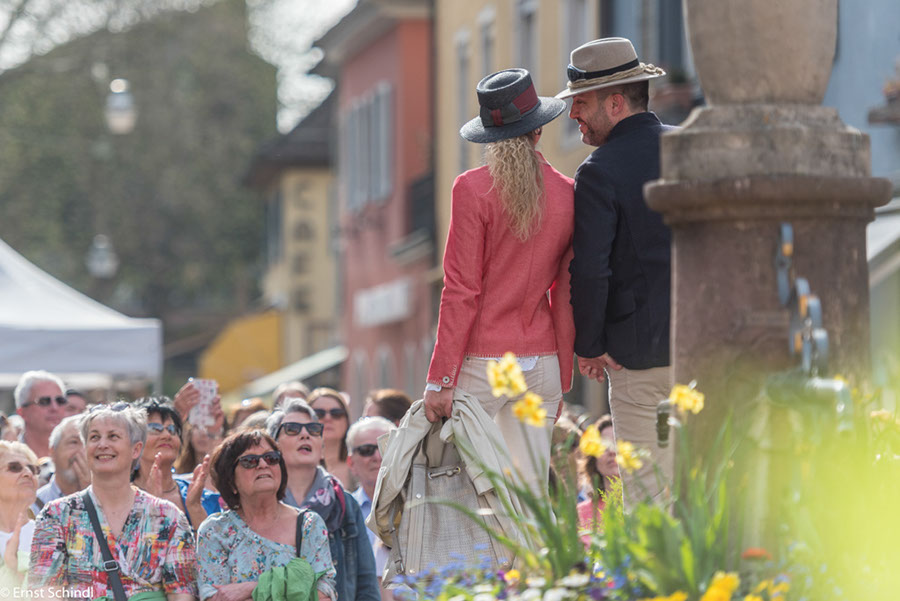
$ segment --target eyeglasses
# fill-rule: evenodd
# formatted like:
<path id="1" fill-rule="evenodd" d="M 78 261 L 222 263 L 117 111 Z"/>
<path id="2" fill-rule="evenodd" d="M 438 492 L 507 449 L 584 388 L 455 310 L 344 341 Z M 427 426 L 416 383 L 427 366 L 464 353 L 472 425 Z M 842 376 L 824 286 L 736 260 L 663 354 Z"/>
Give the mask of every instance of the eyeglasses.
<path id="1" fill-rule="evenodd" d="M 305 428 L 311 437 L 321 437 L 324 428 L 323 424 L 316 422 L 305 423 L 291 422 L 285 422 L 280 425 L 278 432 L 276 434 L 276 439 L 282 430 L 289 436 L 297 436 Z"/>
<path id="2" fill-rule="evenodd" d="M 326 415 L 330 415 L 332 419 L 338 419 L 346 416 L 347 412 L 343 409 L 339 408 L 333 408 L 329 410 L 321 409 L 318 408 L 314 410 L 319 419 L 323 419 Z"/>
<path id="3" fill-rule="evenodd" d="M 352 453 L 354 455 L 358 455 L 362 457 L 369 457 L 373 456 L 378 449 L 378 444 L 364 444 L 353 448 Z"/>
<path id="4" fill-rule="evenodd" d="M 25 407 L 32 405 L 37 405 L 41 407 L 49 407 L 54 400 L 59 407 L 65 406 L 68 402 L 68 399 L 64 396 L 58 396 L 54 397 L 48 396 L 43 396 L 38 398 L 34 401 L 26 404 Z"/>
<path id="5" fill-rule="evenodd" d="M 39 470 L 38 466 L 31 464 L 24 464 L 18 461 L 10 461 L 7 465 L 7 470 L 11 473 L 17 474 L 22 472 L 26 468 L 30 470 L 33 475 L 37 476 L 40 470 Z"/>
<path id="6" fill-rule="evenodd" d="M 173 424 L 163 425 L 159 423 L 153 422 L 148 422 L 147 424 L 148 430 L 154 434 L 159 435 L 165 430 L 171 435 L 175 437 L 180 437 L 180 432 L 177 427 Z"/>
<path id="7" fill-rule="evenodd" d="M 236 465 L 239 465 L 245 469 L 253 469 L 257 467 L 261 458 L 267 465 L 272 466 L 278 464 L 281 457 L 280 452 L 274 451 L 270 451 L 262 454 L 251 454 L 240 456 L 236 461 Z"/>

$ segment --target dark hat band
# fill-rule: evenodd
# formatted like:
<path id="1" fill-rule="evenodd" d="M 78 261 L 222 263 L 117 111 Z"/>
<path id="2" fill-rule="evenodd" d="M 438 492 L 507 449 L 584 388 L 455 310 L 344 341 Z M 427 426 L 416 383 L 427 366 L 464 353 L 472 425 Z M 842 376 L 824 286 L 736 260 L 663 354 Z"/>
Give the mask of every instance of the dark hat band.
<path id="1" fill-rule="evenodd" d="M 636 58 L 632 61 L 609 69 L 594 71 L 584 71 L 570 64 L 567 69 L 567 75 L 570 82 L 593 79 L 601 77 L 605 77 L 640 66 L 639 58 Z"/>
<path id="2" fill-rule="evenodd" d="M 518 96 L 505 106 L 495 109 L 491 109 L 482 105 L 480 108 L 480 117 L 482 124 L 485 128 L 492 127 L 499 127 L 520 121 L 526 115 L 535 109 L 539 104 L 539 100 L 533 85 L 530 85 Z"/>

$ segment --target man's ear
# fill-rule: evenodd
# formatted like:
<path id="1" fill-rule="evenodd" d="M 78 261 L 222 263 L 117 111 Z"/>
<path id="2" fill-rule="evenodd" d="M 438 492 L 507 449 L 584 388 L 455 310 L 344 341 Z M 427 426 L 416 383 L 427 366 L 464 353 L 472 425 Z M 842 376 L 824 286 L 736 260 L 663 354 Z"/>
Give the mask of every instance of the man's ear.
<path id="1" fill-rule="evenodd" d="M 627 100 L 623 94 L 618 92 L 608 95 L 607 100 L 609 103 L 609 112 L 611 116 L 616 117 L 620 116 L 628 110 Z"/>

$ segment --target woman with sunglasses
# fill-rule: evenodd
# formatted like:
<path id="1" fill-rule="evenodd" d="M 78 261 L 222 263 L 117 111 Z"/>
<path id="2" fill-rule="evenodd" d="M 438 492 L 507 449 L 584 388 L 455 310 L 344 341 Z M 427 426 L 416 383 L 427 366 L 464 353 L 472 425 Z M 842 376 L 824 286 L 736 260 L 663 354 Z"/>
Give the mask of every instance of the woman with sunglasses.
<path id="1" fill-rule="evenodd" d="M 131 475 L 141 456 L 147 436 L 147 422 L 143 412 L 123 402 L 112 405 L 98 405 L 83 417 L 80 427 L 92 483 L 86 490 L 48 502 L 38 517 L 31 549 L 28 586 L 34 589 L 54 588 L 45 595 L 35 592 L 32 597 L 60 597 L 62 588 L 72 598 L 113 598 L 119 582 L 126 598 L 132 598 L 139 594 L 142 601 L 186 601 L 196 597 L 194 538 L 184 514 L 171 503 L 144 492 L 131 484 Z M 106 541 L 112 560 L 106 560 L 101 540 Z M 102 539 L 98 536 L 92 523 L 92 507 Z"/>
<path id="2" fill-rule="evenodd" d="M 28 518 L 28 508 L 35 501 L 37 491 L 38 459 L 34 452 L 23 443 L 19 442 L 0 441 L 0 590 L 21 586 L 23 576 L 27 570 L 34 527 L 34 522 Z"/>
<path id="3" fill-rule="evenodd" d="M 348 451 L 345 439 L 349 426 L 349 415 L 347 399 L 339 391 L 325 387 L 321 387 L 313 390 L 306 401 L 314 410 L 318 418 L 324 427 L 324 456 L 325 466 L 329 473 L 338 478 L 347 490 L 353 490 L 356 486 L 356 482 L 348 467 L 347 462 Z"/>
<path id="4" fill-rule="evenodd" d="M 301 512 L 283 503 L 288 479 L 285 463 L 274 440 L 262 431 L 238 431 L 228 437 L 214 450 L 211 460 L 213 479 L 229 509 L 206 519 L 198 532 L 198 580 L 201 600 L 226 601 L 249 599 L 257 585 L 267 586 L 270 579 L 262 574 L 284 567 L 289 587 L 304 586 L 308 592 L 314 586 L 320 600 L 336 600 L 335 577 L 325 524 L 320 516 L 312 511 Z M 305 579 L 297 574 L 303 569 L 308 570 Z M 298 560 L 309 565 L 298 565 Z M 297 597 L 307 599 L 309 594 Z"/>
<path id="5" fill-rule="evenodd" d="M 356 500 L 346 491 L 341 482 L 320 465 L 326 442 L 322 439 L 326 427 L 319 421 L 316 411 L 301 399 L 293 398 L 286 401 L 283 409 L 273 412 L 266 424 L 267 432 L 277 441 L 287 467 L 288 485 L 285 495 L 285 502 L 296 507 L 311 509 L 323 518 L 328 531 L 330 551 L 337 571 L 337 601 L 380 601 L 380 596 L 375 570 L 375 563 L 362 512 Z"/>
<path id="6" fill-rule="evenodd" d="M 192 527 L 196 528 L 210 514 L 220 511 L 219 494 L 205 488 L 208 479 L 209 461 L 205 459 L 193 469 L 193 474 L 175 477 L 172 467 L 180 455 L 182 444 L 182 421 L 172 402 L 165 396 L 141 398 L 136 404 L 145 414 L 148 430 L 146 444 L 142 454 L 139 467 L 134 476 L 134 483 L 143 490 L 157 497 L 170 501 L 185 513 Z"/>

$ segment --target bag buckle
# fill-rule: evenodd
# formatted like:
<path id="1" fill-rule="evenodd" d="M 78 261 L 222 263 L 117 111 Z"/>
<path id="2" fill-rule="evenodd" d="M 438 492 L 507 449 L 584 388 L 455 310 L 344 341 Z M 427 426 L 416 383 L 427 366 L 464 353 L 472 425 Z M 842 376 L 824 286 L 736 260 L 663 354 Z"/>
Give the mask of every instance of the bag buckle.
<path id="1" fill-rule="evenodd" d="M 103 571 L 108 572 L 114 572 L 119 570 L 119 566 L 116 560 L 108 560 L 103 562 L 102 567 Z"/>
<path id="2" fill-rule="evenodd" d="M 429 471 L 427 475 L 429 479 L 433 479 L 437 477 L 444 476 L 452 477 L 459 474 L 461 470 L 460 466 L 456 466 L 452 467 L 449 467 L 443 470 L 437 471 Z"/>

